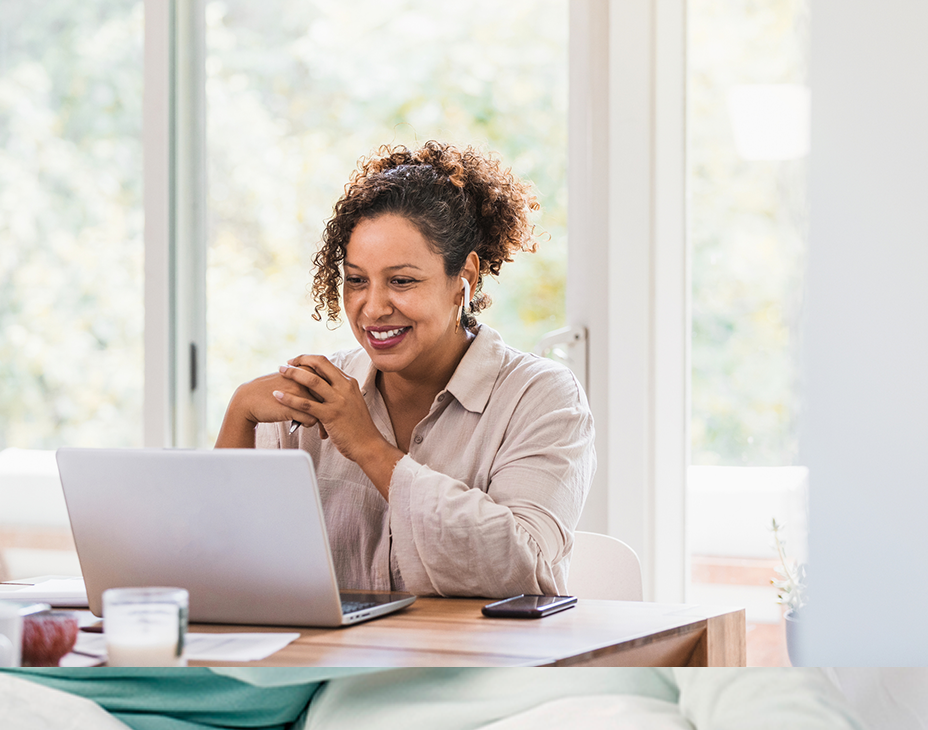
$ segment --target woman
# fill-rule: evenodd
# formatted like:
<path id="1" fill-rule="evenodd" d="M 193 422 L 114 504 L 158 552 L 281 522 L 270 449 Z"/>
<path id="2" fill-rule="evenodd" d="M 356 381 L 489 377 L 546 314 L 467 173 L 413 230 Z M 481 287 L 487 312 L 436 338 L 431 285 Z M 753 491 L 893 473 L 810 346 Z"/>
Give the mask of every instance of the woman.
<path id="1" fill-rule="evenodd" d="M 508 348 L 497 333 L 473 318 L 489 301 L 481 292 L 484 276 L 497 274 L 518 250 L 535 250 L 529 213 L 539 207 L 528 185 L 473 149 L 429 142 L 417 150 L 388 146 L 359 164 L 325 229 L 313 286 L 317 320 L 324 309 L 330 322 L 338 322 L 342 309 L 361 348 L 331 356 L 300 355 L 274 373 L 240 386 L 229 404 L 216 447 L 301 448 L 309 452 L 315 465 L 339 583 L 342 588 L 406 590 L 417 594 L 500 596 L 565 593 L 572 536 L 595 469 L 592 420 L 586 399 L 571 372 L 555 363 Z"/>

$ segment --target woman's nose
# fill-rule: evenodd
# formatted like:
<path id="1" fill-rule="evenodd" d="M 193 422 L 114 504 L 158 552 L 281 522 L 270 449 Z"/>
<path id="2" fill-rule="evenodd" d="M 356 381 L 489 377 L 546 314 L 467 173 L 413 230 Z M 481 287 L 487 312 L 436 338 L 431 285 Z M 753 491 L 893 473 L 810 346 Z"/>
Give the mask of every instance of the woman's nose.
<path id="1" fill-rule="evenodd" d="M 368 295 L 365 300 L 363 308 L 363 313 L 366 319 L 371 322 L 375 322 L 383 317 L 392 313 L 393 309 L 390 299 L 390 291 L 385 287 L 374 285 L 368 287 Z"/>

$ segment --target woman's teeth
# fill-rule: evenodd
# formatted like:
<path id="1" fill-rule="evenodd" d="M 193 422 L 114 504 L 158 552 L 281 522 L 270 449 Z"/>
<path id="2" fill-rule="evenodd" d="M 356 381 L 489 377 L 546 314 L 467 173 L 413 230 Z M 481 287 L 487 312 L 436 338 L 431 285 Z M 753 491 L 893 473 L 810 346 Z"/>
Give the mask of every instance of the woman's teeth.
<path id="1" fill-rule="evenodd" d="M 383 331 L 374 331 L 372 330 L 368 332 L 376 339 L 381 340 L 386 340 L 397 336 L 403 332 L 407 328 L 400 328 L 391 330 Z"/>

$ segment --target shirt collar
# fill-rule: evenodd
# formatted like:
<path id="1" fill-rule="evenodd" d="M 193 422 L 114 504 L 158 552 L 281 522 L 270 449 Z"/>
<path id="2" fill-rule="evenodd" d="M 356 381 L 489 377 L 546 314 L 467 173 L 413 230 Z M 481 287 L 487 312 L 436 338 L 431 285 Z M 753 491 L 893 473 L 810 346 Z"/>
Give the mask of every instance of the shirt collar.
<path id="1" fill-rule="evenodd" d="M 506 347 L 500 335 L 494 330 L 486 325 L 481 324 L 473 341 L 455 371 L 446 388 L 467 410 L 478 413 L 483 412 L 492 392 L 502 366 Z"/>
<path id="2" fill-rule="evenodd" d="M 481 324 L 474 338 L 452 376 L 445 390 L 455 397 L 467 410 L 478 413 L 483 412 L 496 382 L 499 371 L 502 366 L 506 346 L 499 334 L 485 324 Z M 361 385 L 362 396 L 375 392 L 377 370 L 368 358 L 367 373 Z"/>

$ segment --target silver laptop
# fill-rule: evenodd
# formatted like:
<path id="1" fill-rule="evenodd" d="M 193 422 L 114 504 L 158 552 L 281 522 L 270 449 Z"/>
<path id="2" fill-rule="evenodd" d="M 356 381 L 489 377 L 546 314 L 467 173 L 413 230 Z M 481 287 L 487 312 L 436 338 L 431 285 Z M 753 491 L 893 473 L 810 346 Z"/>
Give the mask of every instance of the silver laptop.
<path id="1" fill-rule="evenodd" d="M 108 588 L 134 586 L 177 586 L 190 591 L 190 621 L 238 624 L 329 627 L 349 624 L 380 616 L 410 605 L 416 598 L 409 593 L 338 591 L 312 458 L 301 450 L 218 449 L 214 450 L 59 448 L 57 463 L 91 611 L 102 616 L 102 592 Z"/>

